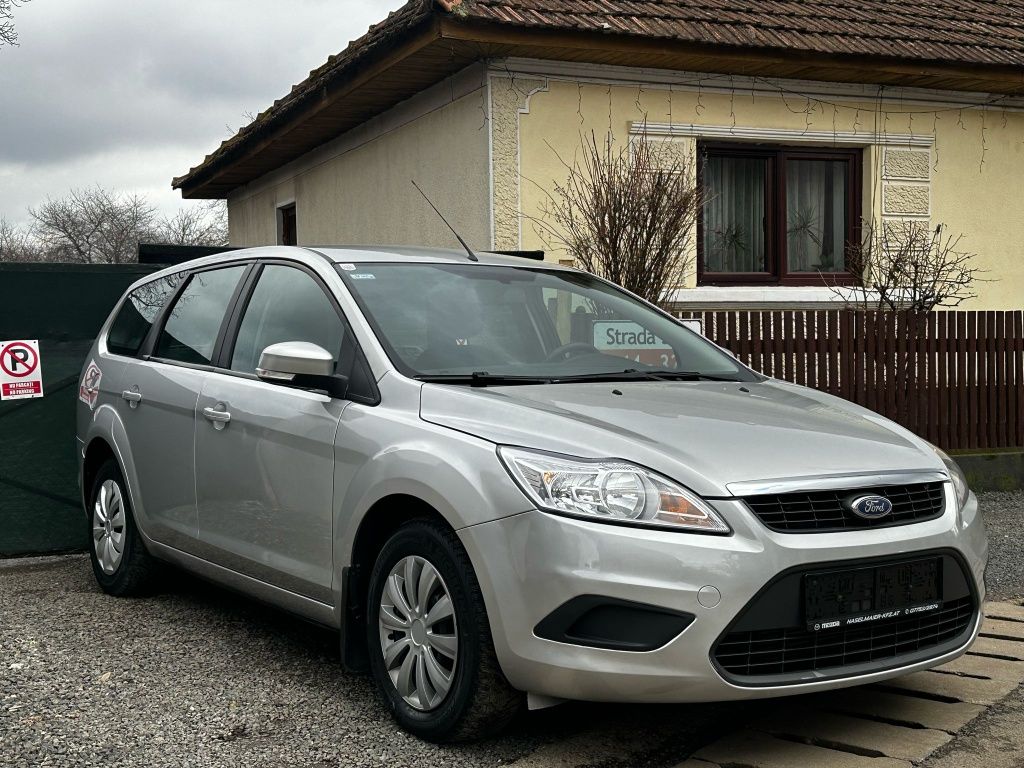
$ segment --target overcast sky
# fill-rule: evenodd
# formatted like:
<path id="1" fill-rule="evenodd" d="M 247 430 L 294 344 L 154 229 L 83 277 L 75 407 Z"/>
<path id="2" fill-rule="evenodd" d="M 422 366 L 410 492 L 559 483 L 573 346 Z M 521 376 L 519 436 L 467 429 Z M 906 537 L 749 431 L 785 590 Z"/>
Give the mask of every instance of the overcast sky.
<path id="1" fill-rule="evenodd" d="M 21 224 L 27 219 L 26 208 L 75 188 L 98 184 L 113 189 L 143 193 L 168 214 L 184 204 L 169 182 L 199 161 L 248 119 L 288 92 L 290 87 L 404 2 L 395 0 L 33 0 L 14 11 L 21 46 L 0 48 L 0 216 Z"/>

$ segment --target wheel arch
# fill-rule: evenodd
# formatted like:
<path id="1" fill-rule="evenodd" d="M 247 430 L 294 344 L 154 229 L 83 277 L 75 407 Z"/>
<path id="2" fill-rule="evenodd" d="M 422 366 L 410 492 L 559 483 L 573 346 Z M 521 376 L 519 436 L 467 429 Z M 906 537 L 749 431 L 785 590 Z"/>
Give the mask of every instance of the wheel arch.
<path id="1" fill-rule="evenodd" d="M 136 524 L 145 538 L 149 529 L 148 521 L 139 491 L 138 478 L 135 472 L 131 447 L 121 418 L 114 408 L 109 406 L 102 406 L 96 410 L 83 441 L 86 447 L 83 457 L 82 494 L 84 508 L 91 486 L 90 479 L 86 473 L 86 467 L 91 451 L 109 450 L 110 456 L 118 463 L 132 508 Z M 102 464 L 102 460 L 94 466 L 96 471 Z M 94 454 L 94 460 L 99 454 Z"/>
<path id="2" fill-rule="evenodd" d="M 82 473 L 82 495 L 83 507 L 87 514 L 89 513 L 89 501 L 92 494 L 93 484 L 96 476 L 103 464 L 112 459 L 120 463 L 112 445 L 105 437 L 97 436 L 90 441 L 84 451 Z"/>
<path id="3" fill-rule="evenodd" d="M 368 667 L 365 627 L 370 573 L 377 558 L 388 539 L 404 525 L 415 520 L 428 520 L 443 526 L 454 532 L 454 528 L 442 513 L 424 499 L 410 493 L 393 493 L 379 499 L 373 503 L 362 518 L 353 538 L 348 567 L 343 568 L 341 653 L 343 662 L 350 670 L 366 671 Z"/>

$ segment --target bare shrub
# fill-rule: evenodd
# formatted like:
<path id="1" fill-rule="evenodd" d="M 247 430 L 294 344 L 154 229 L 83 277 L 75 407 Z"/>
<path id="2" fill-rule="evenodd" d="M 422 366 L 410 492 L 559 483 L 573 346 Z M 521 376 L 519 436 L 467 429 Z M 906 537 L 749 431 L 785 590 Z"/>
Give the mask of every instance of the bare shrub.
<path id="1" fill-rule="evenodd" d="M 860 309 L 901 310 L 925 313 L 939 306 L 953 307 L 977 296 L 973 287 L 982 271 L 973 264 L 976 254 L 961 249 L 962 235 L 948 235 L 943 223 L 934 228 L 924 222 L 906 221 L 866 227 L 863 240 L 847 249 L 847 264 L 856 281 L 853 287 L 832 289 L 851 307 Z"/>
<path id="2" fill-rule="evenodd" d="M 564 249 L 581 268 L 614 282 L 652 302 L 661 302 L 668 291 L 694 269 L 695 259 L 693 245 L 696 217 L 701 209 L 701 197 L 697 189 L 694 168 L 676 156 L 657 152 L 652 144 L 643 140 L 616 149 L 610 135 L 599 143 L 594 133 L 581 137 L 583 143 L 572 164 L 559 158 L 567 172 L 566 181 L 555 184 L 552 193 L 539 186 L 545 195 L 539 217 L 530 217 L 539 235 L 550 245 Z"/>

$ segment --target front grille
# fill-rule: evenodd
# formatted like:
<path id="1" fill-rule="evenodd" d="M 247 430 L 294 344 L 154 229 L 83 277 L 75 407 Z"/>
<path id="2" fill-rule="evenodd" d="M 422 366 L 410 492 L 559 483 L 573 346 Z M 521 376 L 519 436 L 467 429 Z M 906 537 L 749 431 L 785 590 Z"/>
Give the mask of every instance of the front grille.
<path id="1" fill-rule="evenodd" d="M 773 530 L 783 532 L 824 532 L 883 527 L 919 522 L 940 517 L 944 508 L 944 490 L 941 482 L 919 484 L 750 496 L 742 499 L 765 526 Z M 863 495 L 878 495 L 889 499 L 893 505 L 892 513 L 880 519 L 865 519 L 853 513 L 844 503 Z"/>
<path id="2" fill-rule="evenodd" d="M 969 595 L 948 602 L 938 611 L 928 615 L 878 621 L 868 626 L 852 626 L 815 632 L 802 628 L 773 629 L 732 632 L 724 636 L 715 647 L 714 658 L 718 665 L 727 675 L 738 678 L 750 678 L 793 675 L 898 659 L 902 656 L 942 645 L 965 633 L 974 619 L 974 601 Z"/>

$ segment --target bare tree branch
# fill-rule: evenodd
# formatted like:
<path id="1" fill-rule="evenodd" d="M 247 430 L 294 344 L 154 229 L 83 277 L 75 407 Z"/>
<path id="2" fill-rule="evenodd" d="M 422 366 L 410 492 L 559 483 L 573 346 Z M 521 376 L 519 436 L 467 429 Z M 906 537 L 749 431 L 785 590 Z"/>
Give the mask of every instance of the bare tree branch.
<path id="1" fill-rule="evenodd" d="M 29 0 L 0 0 L 0 48 L 4 45 L 18 46 L 18 35 L 13 22 L 13 10 Z"/>
<path id="2" fill-rule="evenodd" d="M 43 260 L 43 252 L 38 242 L 26 231 L 15 226 L 5 219 L 0 217 L 0 262 L 35 262 Z"/>
<path id="3" fill-rule="evenodd" d="M 157 226 L 154 235 L 158 242 L 174 245 L 226 246 L 228 242 L 227 204 L 220 200 L 211 200 L 182 209 L 172 217 L 163 219 Z"/>
<path id="4" fill-rule="evenodd" d="M 66 197 L 46 200 L 40 207 L 28 209 L 34 223 L 28 228 L 19 228 L 0 218 L 0 261 L 37 261 L 93 264 L 100 263 L 129 263 L 136 261 L 139 242 L 184 245 L 226 246 L 228 242 L 227 206 L 222 200 L 206 201 L 181 209 L 173 216 L 158 218 L 155 209 L 145 197 L 136 194 L 116 193 L 97 186 L 81 190 L 72 190 Z"/>
<path id="5" fill-rule="evenodd" d="M 139 241 L 154 239 L 155 209 L 145 198 L 136 194 L 116 194 L 97 186 L 82 190 L 73 190 L 68 196 L 55 200 L 49 199 L 37 208 L 28 210 L 35 223 L 35 234 L 50 260 L 59 262 L 96 263 L 123 263 L 135 261 Z"/>

